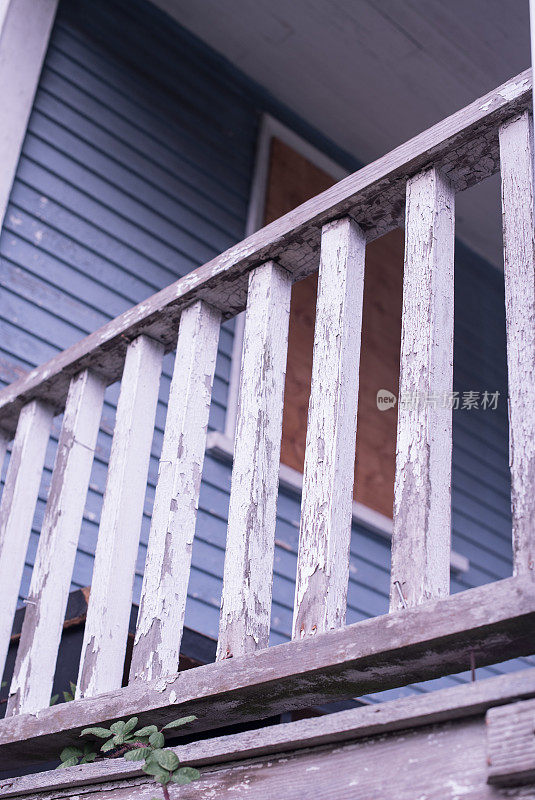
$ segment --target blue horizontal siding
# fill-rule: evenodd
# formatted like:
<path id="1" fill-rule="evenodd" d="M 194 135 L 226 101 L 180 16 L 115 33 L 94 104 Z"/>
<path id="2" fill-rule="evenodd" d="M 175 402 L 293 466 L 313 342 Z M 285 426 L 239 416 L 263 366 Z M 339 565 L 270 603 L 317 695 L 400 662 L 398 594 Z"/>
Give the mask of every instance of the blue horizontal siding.
<path id="1" fill-rule="evenodd" d="M 166 57 L 166 81 L 149 57 L 139 60 L 140 51 L 147 46 L 155 57 L 169 45 L 163 16 L 147 4 L 97 2 L 89 10 L 82 0 L 61 3 L 38 88 L 0 242 L 2 294 L 0 312 L 0 381 L 5 385 L 243 238 L 259 116 L 255 107 L 214 64 L 203 64 L 202 76 L 190 66 L 198 57 L 192 41 L 182 42 L 176 58 Z M 119 387 L 114 384 L 107 392 L 73 578 L 73 588 L 90 584 Z M 147 540 L 173 362 L 172 353 L 164 359 L 135 589 L 138 598 Z M 214 599 L 219 577 L 201 566 L 194 563 L 191 591 L 192 627 L 215 633 Z M 233 321 L 222 326 L 210 418 L 211 429 L 223 429 L 233 341 Z M 27 593 L 48 491 L 61 421 L 58 417 L 49 443 L 20 596 Z"/>
<path id="2" fill-rule="evenodd" d="M 151 6 L 140 0 L 95 0 L 62 0 L 37 93 L 1 237 L 0 380 L 5 385 L 242 238 L 245 224 L 259 108 L 291 116 Z M 454 411 L 453 488 L 453 547 L 471 560 L 469 573 L 453 576 L 452 591 L 458 591 L 510 575 L 511 564 L 503 278 L 459 244 L 456 255 L 455 389 L 502 392 L 498 411 Z M 217 635 L 231 473 L 229 465 L 207 455 L 202 485 L 185 624 L 209 636 Z M 353 622 L 388 611 L 390 543 L 357 524 L 352 535 L 347 622 Z M 299 530 L 300 497 L 282 489 L 278 500 L 271 644 L 287 641 L 290 635 Z M 107 391 L 73 578 L 73 589 L 90 584 L 118 394 L 117 383 Z M 164 360 L 134 588 L 134 600 L 139 600 L 173 361 L 171 353 Z M 221 332 L 209 428 L 223 430 L 233 341 L 233 322 L 227 322 Z M 47 454 L 21 591 L 27 593 L 62 419 L 57 418 Z M 467 680 L 465 674 L 389 692 L 389 698 Z M 521 661 L 481 670 L 483 676 L 523 665 Z M 321 134 L 311 137 L 321 146 Z"/>

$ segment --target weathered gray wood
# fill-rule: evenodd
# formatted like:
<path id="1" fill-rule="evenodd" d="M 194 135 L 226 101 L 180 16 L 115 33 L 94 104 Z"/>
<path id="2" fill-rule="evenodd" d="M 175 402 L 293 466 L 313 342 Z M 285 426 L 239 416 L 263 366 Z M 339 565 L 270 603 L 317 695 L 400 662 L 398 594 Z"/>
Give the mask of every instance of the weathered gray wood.
<path id="1" fill-rule="evenodd" d="M 13 445 L 0 504 L 0 591 L 1 603 L 0 626 L 0 674 L 3 673 L 20 586 L 31 529 L 53 417 L 53 412 L 50 406 L 40 401 L 32 401 L 22 408 Z"/>
<path id="2" fill-rule="evenodd" d="M 127 351 L 119 398 L 100 523 L 77 685 L 77 697 L 85 697 L 120 688 L 122 680 L 132 598 L 133 584 L 139 541 L 163 355 L 163 345 L 143 336 L 130 343 Z"/>
<path id="3" fill-rule="evenodd" d="M 535 700 L 525 700 L 507 706 L 490 709 L 487 713 L 487 743 L 488 783 L 503 786 L 535 782 Z"/>
<path id="4" fill-rule="evenodd" d="M 203 666 L 148 683 L 137 681 L 120 690 L 96 697 L 79 700 L 41 711 L 37 717 L 25 714 L 0 720 L 0 768 L 12 768 L 26 759 L 48 758 L 64 745 L 75 742 L 79 733 L 84 727 L 131 715 L 160 724 L 186 713 L 197 713 L 198 719 L 190 727 L 191 732 L 233 723 L 262 718 L 293 709 L 307 707 L 329 700 L 351 697 L 466 670 L 472 653 L 477 667 L 532 653 L 535 630 L 535 585 L 529 576 L 518 576 L 408 609 L 329 631 L 312 638 L 287 643 L 248 655 Z"/>
<path id="5" fill-rule="evenodd" d="M 510 116 L 529 107 L 531 100 L 531 71 L 526 71 L 428 130 L 257 232 L 216 258 L 122 315 L 23 378 L 0 392 L 0 422 L 9 431 L 14 430 L 18 409 L 29 399 L 40 396 L 60 407 L 66 398 L 70 378 L 83 369 L 91 367 L 102 372 L 112 383 L 121 373 L 127 341 L 143 333 L 164 343 L 168 350 L 175 346 L 180 310 L 198 299 L 203 299 L 230 317 L 243 310 L 246 302 L 247 271 L 268 260 L 274 260 L 290 272 L 295 280 L 316 271 L 321 227 L 327 222 L 344 215 L 351 215 L 366 233 L 368 240 L 378 237 L 399 225 L 403 219 L 406 179 L 432 163 L 446 174 L 456 191 L 461 191 L 495 173 L 499 166 L 497 131 L 501 123 Z"/>
<path id="6" fill-rule="evenodd" d="M 535 298 L 535 240 L 534 236 L 533 135 L 530 115 L 526 112 L 508 121 L 500 129 L 505 291 L 506 297 L 507 349 L 510 426 L 509 433 L 513 537 L 513 564 L 515 574 L 535 570 Z"/>
<path id="7" fill-rule="evenodd" d="M 172 748 L 179 758 L 182 765 L 201 767 L 266 756 L 386 734 L 401 730 L 417 728 L 483 714 L 494 705 L 535 696 L 535 669 L 529 669 L 521 672 L 432 692 L 322 716 L 189 743 Z M 46 791 L 94 785 L 106 781 L 133 778 L 143 774 L 139 763 L 116 760 L 76 766 L 67 772 L 56 770 L 0 782 L 1 797 L 14 797 L 34 790 Z"/>
<path id="8" fill-rule="evenodd" d="M 454 191 L 446 178 L 433 168 L 410 179 L 407 184 L 406 229 L 398 417 L 391 571 L 390 609 L 397 609 L 418 604 L 449 593 L 451 534 L 451 474 L 453 359 L 454 253 Z"/>
<path id="9" fill-rule="evenodd" d="M 200 301 L 182 312 L 157 484 L 138 620 L 129 679 L 149 680 L 177 672 L 184 618 L 207 429 L 221 318 L 219 311 Z"/>
<path id="10" fill-rule="evenodd" d="M 268 262 L 250 273 L 247 309 L 244 333 L 242 363 L 232 476 L 217 658 L 229 658 L 253 652 L 268 645 L 270 625 L 277 497 L 291 289 L 291 275 L 272 262 Z"/>
<path id="11" fill-rule="evenodd" d="M 322 235 L 311 386 L 308 416 L 293 626 L 293 638 L 298 639 L 344 625 L 347 601 L 357 419 L 358 386 L 366 240 L 360 228 L 347 217 L 325 226 Z"/>
<path id="12" fill-rule="evenodd" d="M 89 371 L 85 371 L 72 380 L 65 409 L 53 473 L 36 556 L 7 708 L 7 714 L 34 713 L 49 705 L 57 657 L 88 486 L 103 404 L 105 385 L 103 380 Z"/>
<path id="13" fill-rule="evenodd" d="M 501 798 L 523 798 L 533 800 L 535 785 L 500 790 L 486 783 L 485 740 L 485 724 L 482 715 L 443 724 L 422 727 L 384 736 L 373 736 L 361 741 L 354 741 L 213 766 L 202 769 L 200 780 L 184 787 L 171 787 L 171 795 L 185 800 L 226 797 L 230 800 L 256 800 L 260 798 L 283 798 L 287 800 L 376 800 L 497 800 Z M 31 790 L 10 795 L 45 800 L 87 797 L 93 800 L 151 800 L 155 792 L 153 779 L 138 774 L 121 779 L 113 779 L 90 786 L 70 786 L 57 790 Z"/>

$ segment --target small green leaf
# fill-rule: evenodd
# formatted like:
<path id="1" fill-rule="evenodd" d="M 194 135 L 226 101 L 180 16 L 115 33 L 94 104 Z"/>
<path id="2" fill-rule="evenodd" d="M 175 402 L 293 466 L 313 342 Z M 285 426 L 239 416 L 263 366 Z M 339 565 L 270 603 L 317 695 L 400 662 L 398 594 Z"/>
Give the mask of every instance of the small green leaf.
<path id="1" fill-rule="evenodd" d="M 78 764 L 78 758 L 74 757 L 64 761 L 60 764 L 58 768 L 66 768 L 72 766 L 74 766 Z"/>
<path id="2" fill-rule="evenodd" d="M 83 751 L 77 747 L 73 746 L 68 746 L 61 751 L 60 756 L 61 761 L 66 761 L 72 758 L 77 758 L 83 755 Z"/>
<path id="3" fill-rule="evenodd" d="M 149 738 L 149 742 L 153 747 L 158 749 L 163 747 L 165 743 L 165 739 L 163 734 L 157 731 L 157 732 L 151 734 Z"/>
<path id="4" fill-rule="evenodd" d="M 71 681 L 70 682 L 70 686 L 73 699 L 76 693 L 76 684 Z"/>
<path id="5" fill-rule="evenodd" d="M 89 763 L 94 762 L 97 757 L 97 753 L 93 752 L 91 752 L 83 756 L 80 763 Z"/>
<path id="6" fill-rule="evenodd" d="M 180 785 L 185 785 L 200 778 L 200 772 L 192 767 L 183 767 L 174 772 L 171 778 L 172 781 Z"/>
<path id="7" fill-rule="evenodd" d="M 160 766 L 172 772 L 173 771 L 178 768 L 180 762 L 178 758 L 175 753 L 171 750 L 167 749 L 163 749 L 158 751 L 156 759 Z"/>
<path id="8" fill-rule="evenodd" d="M 63 691 L 63 695 L 65 702 L 69 702 L 73 700 L 74 699 L 72 695 L 68 692 L 67 691 Z"/>
<path id="9" fill-rule="evenodd" d="M 126 722 L 124 727 L 123 734 L 131 733 L 138 723 L 138 718 L 136 717 L 132 717 Z"/>
<path id="10" fill-rule="evenodd" d="M 51 696 L 49 706 L 52 706 L 56 704 L 59 698 L 59 694 L 56 694 Z"/>
<path id="11" fill-rule="evenodd" d="M 131 761 L 142 760 L 144 759 L 154 751 L 149 747 L 145 747 L 141 748 L 138 748 L 131 750 L 124 754 L 124 758 Z"/>
<path id="12" fill-rule="evenodd" d="M 158 733 L 158 728 L 154 725 L 149 725 L 138 730 L 135 734 L 136 737 L 148 737 L 154 733 Z"/>
<path id="13" fill-rule="evenodd" d="M 198 718 L 194 714 L 189 716 L 183 717 L 175 720 L 165 725 L 163 729 L 168 729 L 177 728 L 189 723 Z"/>
<path id="14" fill-rule="evenodd" d="M 142 770 L 147 774 L 152 775 L 159 783 L 165 784 L 169 782 L 171 778 L 170 772 L 164 769 L 158 764 L 151 761 L 152 762 L 147 762 L 142 766 Z"/>
<path id="15" fill-rule="evenodd" d="M 113 743 L 117 746 L 123 744 L 126 738 L 122 735 L 117 735 L 113 737 Z"/>
<path id="16" fill-rule="evenodd" d="M 110 725 L 110 729 L 113 734 L 118 735 L 122 735 L 126 726 L 126 724 L 124 721 L 120 720 Z"/>
<path id="17" fill-rule="evenodd" d="M 106 742 L 100 748 L 101 752 L 107 752 L 113 749 L 117 746 L 116 745 L 114 741 L 115 736 L 113 739 L 110 739 Z"/>
<path id="18" fill-rule="evenodd" d="M 99 727 L 93 727 L 91 728 L 86 728 L 81 732 L 80 736 L 91 735 L 97 736 L 99 738 L 108 738 L 113 734 L 110 730 Z"/>

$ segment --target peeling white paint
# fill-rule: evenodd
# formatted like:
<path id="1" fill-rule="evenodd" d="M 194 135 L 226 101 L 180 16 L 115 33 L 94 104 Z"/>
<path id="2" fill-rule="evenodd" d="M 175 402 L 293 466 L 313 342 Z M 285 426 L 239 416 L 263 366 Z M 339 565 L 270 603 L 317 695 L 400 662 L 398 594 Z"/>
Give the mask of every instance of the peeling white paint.
<path id="1" fill-rule="evenodd" d="M 450 556 L 452 407 L 441 399 L 433 402 L 432 397 L 447 398 L 453 389 L 454 219 L 454 190 L 437 169 L 430 169 L 409 180 L 407 184 L 405 256 L 400 371 L 400 402 L 398 412 L 390 604 L 391 611 L 415 605 L 426 600 L 449 594 Z"/>
<path id="2" fill-rule="evenodd" d="M 220 312 L 199 300 L 183 311 L 181 318 L 154 504 L 132 660 L 130 680 L 147 680 L 176 673 L 183 627 L 192 552 L 206 440 L 207 429 L 221 318 Z"/>
<path id="3" fill-rule="evenodd" d="M 307 431 L 293 628 L 293 639 L 301 639 L 344 624 L 348 581 L 357 414 L 358 383 L 366 239 L 359 227 L 348 217 L 324 226 L 322 233 L 312 375 Z"/>

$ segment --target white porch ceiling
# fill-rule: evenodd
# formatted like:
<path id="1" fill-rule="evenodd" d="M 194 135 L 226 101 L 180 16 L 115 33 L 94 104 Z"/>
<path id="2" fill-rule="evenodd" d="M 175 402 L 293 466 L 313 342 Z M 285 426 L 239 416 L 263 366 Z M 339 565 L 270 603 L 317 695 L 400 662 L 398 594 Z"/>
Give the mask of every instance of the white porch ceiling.
<path id="1" fill-rule="evenodd" d="M 529 66 L 529 0 L 317 0 L 159 0 L 155 3 L 328 137 L 362 161 L 370 162 Z M 457 232 L 473 249 L 501 268 L 501 227 L 497 176 L 457 197 Z"/>

